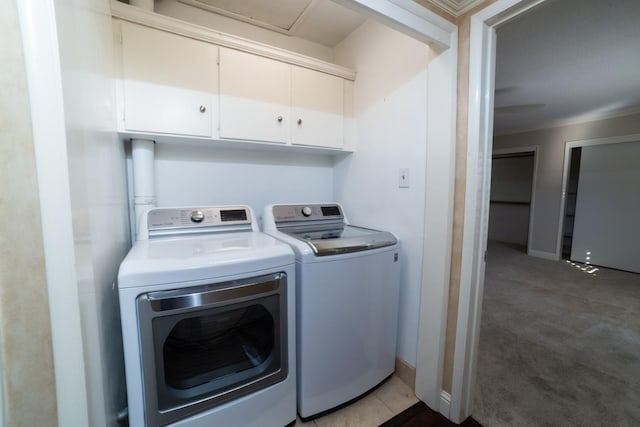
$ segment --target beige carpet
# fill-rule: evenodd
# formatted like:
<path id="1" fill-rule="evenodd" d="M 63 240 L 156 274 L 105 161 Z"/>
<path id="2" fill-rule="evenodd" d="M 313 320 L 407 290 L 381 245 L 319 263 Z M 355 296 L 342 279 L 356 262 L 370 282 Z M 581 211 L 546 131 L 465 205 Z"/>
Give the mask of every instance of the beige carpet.
<path id="1" fill-rule="evenodd" d="M 472 416 L 486 427 L 513 426 L 640 426 L 640 275 L 602 268 L 590 273 L 565 261 L 555 262 L 527 256 L 522 249 L 490 241 L 487 262 L 476 383 Z"/>

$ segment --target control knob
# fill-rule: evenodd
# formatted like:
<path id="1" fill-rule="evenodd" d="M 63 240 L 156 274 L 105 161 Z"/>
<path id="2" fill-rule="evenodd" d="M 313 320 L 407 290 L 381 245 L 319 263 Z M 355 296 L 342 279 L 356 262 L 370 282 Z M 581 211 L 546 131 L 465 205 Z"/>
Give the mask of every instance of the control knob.
<path id="1" fill-rule="evenodd" d="M 202 222 L 205 216 L 203 212 L 199 210 L 196 210 L 191 212 L 191 216 L 190 218 L 192 222 L 198 223 Z"/>
<path id="2" fill-rule="evenodd" d="M 302 208 L 301 213 L 304 215 L 302 216 L 308 217 L 312 215 L 312 209 L 308 206 L 306 206 Z"/>

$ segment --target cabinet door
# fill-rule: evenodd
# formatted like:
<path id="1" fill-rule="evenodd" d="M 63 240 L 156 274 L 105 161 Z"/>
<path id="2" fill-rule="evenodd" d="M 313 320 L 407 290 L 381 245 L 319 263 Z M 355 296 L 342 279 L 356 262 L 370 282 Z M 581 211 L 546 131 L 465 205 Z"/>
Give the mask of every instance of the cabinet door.
<path id="1" fill-rule="evenodd" d="M 290 95 L 290 65 L 263 57 L 221 47 L 220 54 L 220 137 L 225 138 L 276 142 L 289 142 Z"/>
<path id="2" fill-rule="evenodd" d="M 218 78 L 217 56 L 219 47 L 208 43 L 130 23 L 122 22 L 122 63 L 124 110 L 124 126 L 126 130 L 134 131 L 177 134 L 212 137 L 213 121 L 217 117 L 216 104 Z"/>
<path id="3" fill-rule="evenodd" d="M 295 144 L 337 148 L 342 148 L 344 144 L 344 79 L 331 75 L 292 65 L 292 143 Z"/>

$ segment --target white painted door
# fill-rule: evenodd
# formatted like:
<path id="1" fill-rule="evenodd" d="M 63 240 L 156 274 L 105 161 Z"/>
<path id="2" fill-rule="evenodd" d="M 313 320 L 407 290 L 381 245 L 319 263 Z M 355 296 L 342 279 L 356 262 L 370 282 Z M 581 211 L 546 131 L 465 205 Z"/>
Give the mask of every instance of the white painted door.
<path id="1" fill-rule="evenodd" d="M 211 137 L 217 115 L 218 69 L 217 64 L 218 46 L 127 22 L 122 22 L 122 58 L 124 125 L 125 130 L 132 131 Z"/>
<path id="2" fill-rule="evenodd" d="M 292 144 L 307 145 L 325 147 L 340 148 L 344 147 L 344 79 L 339 77 L 301 67 L 292 66 Z"/>
<path id="3" fill-rule="evenodd" d="M 640 216 L 640 141 L 604 144 L 582 147 L 580 161 L 578 187 L 571 254 L 571 260 L 589 264 L 640 273 L 640 252 L 637 247 L 640 240 L 640 228 L 637 223 Z"/>
<path id="4" fill-rule="evenodd" d="M 291 92 L 291 65 L 256 55 L 225 48 L 220 48 L 220 137 L 225 138 L 285 143 L 289 141 Z"/>

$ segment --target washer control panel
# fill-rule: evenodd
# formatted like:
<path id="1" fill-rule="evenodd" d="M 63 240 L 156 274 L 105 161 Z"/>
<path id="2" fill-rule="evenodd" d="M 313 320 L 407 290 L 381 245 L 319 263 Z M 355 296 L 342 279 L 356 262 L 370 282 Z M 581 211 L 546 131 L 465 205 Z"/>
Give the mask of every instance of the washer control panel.
<path id="1" fill-rule="evenodd" d="M 251 225 L 252 220 L 249 207 L 244 206 L 231 206 L 227 207 L 207 207 L 185 208 L 155 208 L 149 211 L 147 215 L 147 230 L 160 230 L 203 227 L 217 227 L 231 225 Z"/>
<path id="2" fill-rule="evenodd" d="M 338 204 L 309 204 L 307 205 L 273 205 L 273 215 L 276 223 L 296 221 L 333 220 L 345 220 L 340 207 Z"/>

